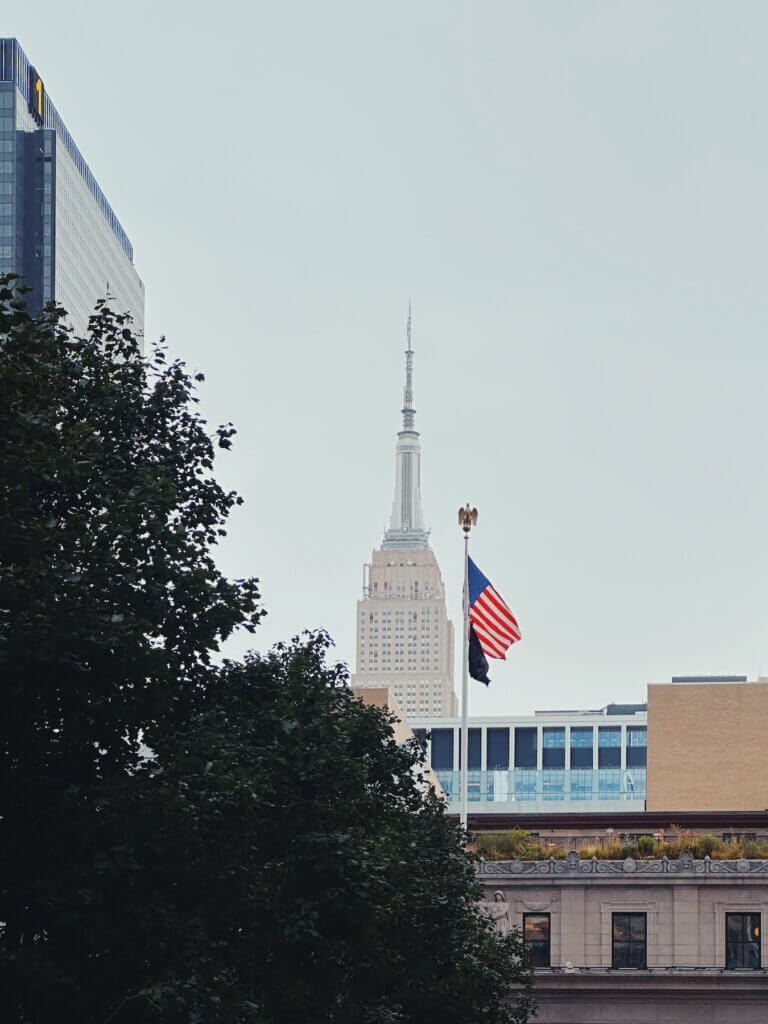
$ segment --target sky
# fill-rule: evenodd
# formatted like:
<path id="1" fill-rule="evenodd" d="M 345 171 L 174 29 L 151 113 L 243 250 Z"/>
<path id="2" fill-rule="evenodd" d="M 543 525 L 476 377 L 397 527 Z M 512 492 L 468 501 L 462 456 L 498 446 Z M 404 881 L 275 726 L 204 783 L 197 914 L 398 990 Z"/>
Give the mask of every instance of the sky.
<path id="1" fill-rule="evenodd" d="M 768 674 L 767 294 L 768 238 L 768 6 L 761 2 L 552 0 L 243 2 L 40 0 L 0 14 L 0 34 L 18 37 L 134 245 L 135 263 L 147 289 L 147 339 L 166 336 L 172 353 L 206 375 L 201 407 L 212 424 L 233 421 L 238 437 L 217 464 L 218 479 L 244 496 L 217 555 L 223 572 L 260 577 L 267 616 L 255 635 L 234 637 L 227 654 L 266 648 L 309 627 L 329 630 L 339 658 L 351 663 L 363 564 L 380 543 L 392 503 L 408 300 L 412 299 L 417 427 L 422 433 L 422 497 L 453 620 L 459 621 L 463 548 L 455 510 L 467 500 L 480 510 L 472 555 L 517 614 L 524 640 L 492 667 L 490 688 L 472 683 L 471 714 L 501 715 L 645 700 L 645 684 L 680 674 Z"/>

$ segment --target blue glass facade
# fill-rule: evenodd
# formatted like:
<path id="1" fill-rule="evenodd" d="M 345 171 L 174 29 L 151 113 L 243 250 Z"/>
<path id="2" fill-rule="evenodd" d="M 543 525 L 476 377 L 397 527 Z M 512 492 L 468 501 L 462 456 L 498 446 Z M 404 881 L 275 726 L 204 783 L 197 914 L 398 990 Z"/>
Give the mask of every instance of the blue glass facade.
<path id="1" fill-rule="evenodd" d="M 506 771 L 468 771 L 468 800 L 473 803 L 514 804 L 513 809 L 526 810 L 516 805 L 546 802 L 570 803 L 574 801 L 593 803 L 598 807 L 609 802 L 622 804 L 620 809 L 629 811 L 641 809 L 646 797 L 646 769 L 608 769 L 568 771 L 518 769 Z M 460 794 L 460 771 L 437 770 L 436 775 L 450 802 L 458 801 Z M 500 808 L 488 808 L 491 812 Z M 570 809 L 582 810 L 581 806 Z M 561 806 L 560 811 L 569 809 Z"/>
<path id="2" fill-rule="evenodd" d="M 144 313 L 144 287 L 133 265 L 132 245 L 23 51 L 15 39 L 0 39 L 0 272 L 18 272 L 32 289 L 27 302 L 35 312 L 53 297 L 67 309 L 70 323 L 79 331 L 84 331 L 97 299 L 112 296 L 114 309 L 131 312 L 136 330 L 143 333 Z"/>
<path id="3" fill-rule="evenodd" d="M 645 710 L 628 709 L 625 715 L 603 712 L 542 713 L 534 717 L 470 719 L 469 730 L 468 798 L 476 813 L 540 813 L 572 811 L 603 811 L 612 813 L 642 809 L 646 798 L 647 718 Z M 459 720 L 416 718 L 409 723 L 426 744 L 427 757 L 444 790 L 452 809 L 455 813 L 460 794 L 460 770 L 461 732 Z"/>

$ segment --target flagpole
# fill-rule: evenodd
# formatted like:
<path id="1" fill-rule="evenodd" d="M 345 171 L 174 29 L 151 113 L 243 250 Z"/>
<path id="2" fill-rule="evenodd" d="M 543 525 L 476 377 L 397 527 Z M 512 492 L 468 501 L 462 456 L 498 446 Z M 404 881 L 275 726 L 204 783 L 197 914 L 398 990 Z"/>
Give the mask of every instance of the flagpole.
<path id="1" fill-rule="evenodd" d="M 462 667 L 462 702 L 460 776 L 460 824 L 463 830 L 467 831 L 468 812 L 468 695 L 469 618 L 468 613 L 469 604 L 468 595 L 468 530 L 464 536 L 464 574 L 463 597 L 463 644 Z"/>
<path id="2" fill-rule="evenodd" d="M 464 579 L 462 605 L 463 617 L 462 689 L 461 747 L 460 758 L 460 826 L 466 833 L 468 825 L 468 711 L 469 689 L 468 681 L 469 641 L 469 598 L 468 575 L 468 544 L 470 528 L 477 523 L 477 510 L 467 505 L 459 511 L 459 523 L 462 527 L 464 535 Z"/>

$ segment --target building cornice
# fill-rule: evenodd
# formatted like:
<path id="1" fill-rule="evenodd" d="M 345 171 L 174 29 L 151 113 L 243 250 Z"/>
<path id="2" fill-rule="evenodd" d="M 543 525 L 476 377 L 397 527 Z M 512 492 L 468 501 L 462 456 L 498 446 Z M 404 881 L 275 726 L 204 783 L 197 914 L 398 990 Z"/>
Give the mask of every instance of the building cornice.
<path id="1" fill-rule="evenodd" d="M 582 859 L 577 852 L 570 852 L 563 859 L 551 858 L 535 861 L 512 860 L 500 861 L 480 861 L 475 868 L 479 878 L 507 879 L 516 882 L 524 879 L 536 882 L 543 877 L 576 879 L 618 877 L 625 881 L 636 877 L 673 880 L 680 877 L 719 881 L 726 877 L 760 881 L 764 884 L 768 878 L 768 859 L 714 860 L 708 857 L 699 860 L 686 851 L 677 858 L 666 857 L 643 859 L 630 857 L 620 860 L 611 860 L 596 858 Z"/>

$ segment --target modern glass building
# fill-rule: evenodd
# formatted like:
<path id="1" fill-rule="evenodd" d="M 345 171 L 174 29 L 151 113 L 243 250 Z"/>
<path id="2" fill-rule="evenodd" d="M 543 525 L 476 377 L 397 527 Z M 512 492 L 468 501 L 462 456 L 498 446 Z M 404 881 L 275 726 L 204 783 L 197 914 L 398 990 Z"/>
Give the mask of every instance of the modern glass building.
<path id="1" fill-rule="evenodd" d="M 588 711 L 539 712 L 529 717 L 470 719 L 468 731 L 468 796 L 471 814 L 597 812 L 636 812 L 643 809 L 646 796 L 647 713 L 645 705 L 610 705 L 603 710 Z M 448 799 L 451 812 L 458 812 L 460 796 L 461 720 L 412 717 L 408 720 L 414 734 L 426 744 L 428 760 Z"/>
<path id="2" fill-rule="evenodd" d="M 132 245 L 48 95 L 42 77 L 31 64 L 15 38 L 0 39 L 0 272 L 18 272 L 32 289 L 27 302 L 34 312 L 54 298 L 68 310 L 70 324 L 78 331 L 84 331 L 97 299 L 112 296 L 114 309 L 132 314 L 136 332 L 144 332 L 144 286 L 134 267 Z"/>

